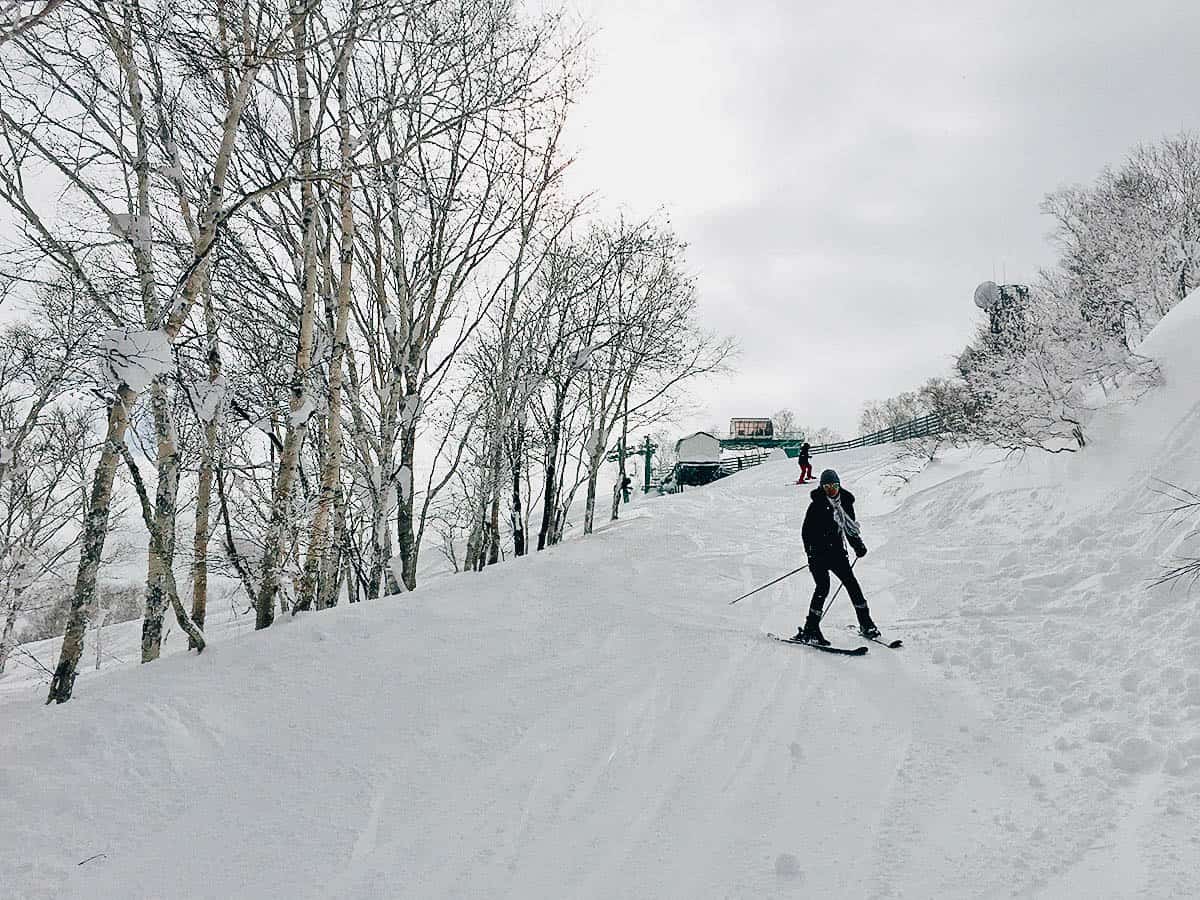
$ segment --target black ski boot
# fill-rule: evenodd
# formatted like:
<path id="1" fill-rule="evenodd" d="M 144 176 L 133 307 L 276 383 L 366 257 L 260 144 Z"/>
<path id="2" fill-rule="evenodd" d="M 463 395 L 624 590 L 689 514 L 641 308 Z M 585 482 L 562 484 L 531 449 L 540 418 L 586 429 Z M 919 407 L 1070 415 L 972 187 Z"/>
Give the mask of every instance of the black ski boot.
<path id="1" fill-rule="evenodd" d="M 880 637 L 880 632 L 878 628 L 873 622 L 868 610 L 865 608 L 860 609 L 856 608 L 856 614 L 858 618 L 861 633 L 865 638 L 872 639 L 876 639 Z"/>
<path id="2" fill-rule="evenodd" d="M 794 639 L 795 640 L 816 644 L 822 646 L 829 646 L 830 642 L 822 635 L 819 625 L 820 620 L 818 616 L 810 612 L 803 627 L 797 633 Z"/>

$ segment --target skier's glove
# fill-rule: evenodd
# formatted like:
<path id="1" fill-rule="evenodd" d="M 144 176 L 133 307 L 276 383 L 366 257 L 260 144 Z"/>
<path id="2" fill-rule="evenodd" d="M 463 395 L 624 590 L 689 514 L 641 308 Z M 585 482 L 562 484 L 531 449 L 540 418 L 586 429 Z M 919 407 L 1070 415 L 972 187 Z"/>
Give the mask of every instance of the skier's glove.
<path id="1" fill-rule="evenodd" d="M 860 541 L 852 545 L 857 558 L 861 558 L 867 554 L 867 548 L 863 542 Z"/>

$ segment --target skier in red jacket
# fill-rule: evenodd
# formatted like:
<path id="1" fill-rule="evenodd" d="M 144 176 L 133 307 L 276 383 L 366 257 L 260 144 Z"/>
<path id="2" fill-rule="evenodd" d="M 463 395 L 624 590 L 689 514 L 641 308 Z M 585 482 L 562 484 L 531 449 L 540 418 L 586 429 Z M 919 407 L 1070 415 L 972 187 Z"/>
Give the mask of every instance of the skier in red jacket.
<path id="1" fill-rule="evenodd" d="M 800 448 L 798 460 L 800 468 L 800 477 L 796 483 L 799 484 L 804 484 L 813 478 L 810 457 L 810 446 L 807 442 L 803 442 Z"/>

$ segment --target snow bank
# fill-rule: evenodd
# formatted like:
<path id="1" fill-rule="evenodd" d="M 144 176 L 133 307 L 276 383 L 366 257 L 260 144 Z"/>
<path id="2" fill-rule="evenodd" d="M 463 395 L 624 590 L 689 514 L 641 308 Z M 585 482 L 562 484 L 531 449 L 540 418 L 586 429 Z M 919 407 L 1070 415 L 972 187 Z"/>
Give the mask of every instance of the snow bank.
<path id="1" fill-rule="evenodd" d="M 1138 352 L 1155 359 L 1161 364 L 1192 375 L 1200 374 L 1200 356 L 1196 352 L 1196 341 L 1200 336 L 1200 291 L 1195 291 L 1171 309 L 1155 326 L 1138 347 Z"/>

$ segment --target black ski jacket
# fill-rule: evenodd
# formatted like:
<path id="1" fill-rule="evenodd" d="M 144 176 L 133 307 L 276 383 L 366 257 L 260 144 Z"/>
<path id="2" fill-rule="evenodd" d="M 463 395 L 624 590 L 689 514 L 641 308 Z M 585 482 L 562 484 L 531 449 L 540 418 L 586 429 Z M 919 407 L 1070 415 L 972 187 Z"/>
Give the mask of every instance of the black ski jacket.
<path id="1" fill-rule="evenodd" d="M 805 516 L 802 528 L 802 539 L 806 555 L 817 559 L 846 558 L 846 552 L 841 533 L 834 518 L 833 512 L 822 488 L 811 491 L 811 502 Z M 841 504 L 848 517 L 856 521 L 854 506 L 855 499 L 853 494 L 845 488 L 840 488 Z"/>
<path id="2" fill-rule="evenodd" d="M 798 457 L 799 463 L 802 465 L 810 463 L 810 449 L 808 444 L 803 444 L 800 449 Z"/>

